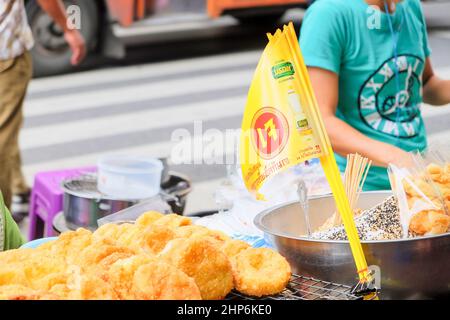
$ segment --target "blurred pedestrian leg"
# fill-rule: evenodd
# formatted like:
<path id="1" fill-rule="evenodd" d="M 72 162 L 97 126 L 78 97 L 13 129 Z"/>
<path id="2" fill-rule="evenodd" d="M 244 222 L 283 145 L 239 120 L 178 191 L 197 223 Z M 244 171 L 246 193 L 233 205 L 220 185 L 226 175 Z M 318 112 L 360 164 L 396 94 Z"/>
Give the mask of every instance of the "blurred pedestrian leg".
<path id="1" fill-rule="evenodd" d="M 30 192 L 30 189 L 23 174 L 21 164 L 22 164 L 20 152 L 19 148 L 16 148 L 15 152 L 14 152 L 13 156 L 14 162 L 13 160 L 12 177 L 12 184 L 11 188 L 13 196 L 14 195 L 19 195 L 26 194 Z M 17 141 L 17 146 L 19 146 L 18 143 Z"/>
<path id="2" fill-rule="evenodd" d="M 11 205 L 13 183 L 20 188 L 24 182 L 20 167 L 20 153 L 18 143 L 19 131 L 23 122 L 22 106 L 26 92 L 27 87 L 32 75 L 32 63 L 30 54 L 27 52 L 15 58 L 0 61 L 0 158 L 0 189 L 3 193 L 6 206 L 10 209 Z"/>

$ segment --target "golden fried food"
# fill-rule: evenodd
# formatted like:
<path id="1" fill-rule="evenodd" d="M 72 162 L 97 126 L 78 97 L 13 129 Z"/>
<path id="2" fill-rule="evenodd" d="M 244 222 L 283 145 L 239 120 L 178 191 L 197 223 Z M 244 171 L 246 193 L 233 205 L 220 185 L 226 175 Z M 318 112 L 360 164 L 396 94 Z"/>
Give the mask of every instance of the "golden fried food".
<path id="1" fill-rule="evenodd" d="M 17 249 L 0 252 L 0 265 L 4 265 L 14 263 L 21 263 L 26 261 L 35 251 L 34 249 L 24 248 L 20 249 Z"/>
<path id="2" fill-rule="evenodd" d="M 434 163 L 432 163 L 427 166 L 426 170 L 434 182 L 437 182 L 443 184 L 449 184 L 450 182 L 450 164 L 446 164 L 448 165 L 442 167 Z"/>
<path id="3" fill-rule="evenodd" d="M 141 238 L 136 242 L 139 247 L 145 250 L 150 253 L 157 254 L 163 250 L 166 246 L 168 242 L 175 238 L 175 232 L 170 228 L 160 225 L 151 225 L 143 230 Z"/>
<path id="4" fill-rule="evenodd" d="M 233 276 L 230 262 L 226 255 L 219 250 L 216 246 L 207 240 L 198 238 L 186 239 L 181 238 L 173 240 L 167 244 L 166 248 L 159 254 L 163 260 L 179 269 L 194 279 L 201 292 L 201 297 L 206 300 L 223 299 L 233 288 Z"/>
<path id="5" fill-rule="evenodd" d="M 411 208 L 422 209 L 421 211 L 413 215 L 410 221 L 409 230 L 416 235 L 425 235 L 440 234 L 449 231 L 450 223 L 450 163 L 444 166 L 440 166 L 434 163 L 430 163 L 424 172 L 418 177 L 412 177 L 412 184 L 405 182 L 404 185 L 408 207 Z"/>
<path id="6" fill-rule="evenodd" d="M 249 250 L 249 245 L 243 241 L 233 240 L 221 232 L 208 229 L 204 227 L 192 225 L 191 219 L 176 215 L 163 215 L 149 211 L 134 224 L 128 223 L 118 225 L 106 224 L 93 233 L 84 229 L 62 233 L 57 240 L 49 242 L 36 249 L 21 249 L 0 253 L 0 299 L 70 299 L 75 300 L 106 299 L 222 299 L 234 288 L 233 267 L 230 260 Z M 252 272 L 247 266 L 238 274 Z M 266 261 L 267 265 L 280 263 L 276 260 Z M 270 260 L 274 257 L 267 255 Z"/>
<path id="7" fill-rule="evenodd" d="M 4 286 L 0 286 L 0 300 L 56 300 L 60 298 L 56 295 L 51 293 L 37 290 L 27 287 L 20 285 L 8 285 Z"/>
<path id="8" fill-rule="evenodd" d="M 150 211 L 143 213 L 136 221 L 136 225 L 146 227 L 151 225 L 157 220 L 163 217 L 164 215 L 158 212 L 154 211 Z"/>
<path id="9" fill-rule="evenodd" d="M 176 237 L 178 238 L 182 238 L 201 237 L 206 236 L 214 238 L 220 241 L 224 241 L 228 239 L 230 239 L 226 234 L 220 231 L 214 230 L 209 229 L 203 226 L 195 225 L 185 225 L 187 226 L 183 226 L 176 228 L 175 233 L 176 231 Z"/>
<path id="10" fill-rule="evenodd" d="M 57 240 L 52 241 L 44 244 L 39 247 L 37 251 L 45 251 L 49 254 L 53 256 L 60 256 L 65 258 L 69 262 L 77 258 L 81 251 L 92 243 L 93 239 L 92 233 L 88 230 L 80 228 L 75 231 L 70 231 L 62 233 Z"/>
<path id="11" fill-rule="evenodd" d="M 119 225 L 117 237 L 112 239 L 122 245 L 129 246 L 133 245 L 138 239 L 142 237 L 143 233 L 142 231 L 137 225 L 129 223 L 127 223 Z"/>
<path id="12" fill-rule="evenodd" d="M 230 238 L 222 232 L 216 230 L 212 230 L 202 226 L 194 225 L 188 225 L 186 226 L 182 226 L 175 229 L 176 238 L 188 238 L 192 239 L 194 238 L 203 239 L 207 240 L 212 243 L 218 247 L 222 247 L 223 243 Z"/>
<path id="13" fill-rule="evenodd" d="M 116 300 L 118 297 L 113 288 L 112 285 L 96 275 L 84 272 L 80 267 L 72 265 L 68 270 L 69 276 L 66 286 L 69 291 L 68 291 L 62 286 L 58 287 L 61 294 L 66 293 L 66 298 L 72 300 Z M 57 294 L 55 289 L 51 292 Z"/>
<path id="14" fill-rule="evenodd" d="M 124 223 L 122 224 L 106 224 L 102 226 L 94 232 L 93 236 L 95 240 L 105 240 L 117 243 L 124 246 L 130 246 L 136 242 L 142 235 L 142 230 L 134 224 L 130 223 Z"/>
<path id="15" fill-rule="evenodd" d="M 289 264 L 284 257 L 272 250 L 265 248 L 248 248 L 237 255 L 232 259 L 235 288 L 242 293 L 252 296 L 259 297 L 278 293 L 284 290 L 291 277 L 291 269 Z"/>
<path id="16" fill-rule="evenodd" d="M 427 211 L 425 210 L 414 215 L 410 221 L 409 230 L 418 235 L 433 235 L 440 234 L 444 233 L 448 231 L 450 226 L 450 217 L 440 211 L 432 210 Z"/>
<path id="17" fill-rule="evenodd" d="M 23 269 L 17 264 L 1 264 L 0 269 L 0 286 L 11 285 L 17 284 L 15 285 L 29 286 L 30 284 L 27 278 Z"/>
<path id="18" fill-rule="evenodd" d="M 121 233 L 120 225 L 111 223 L 109 223 L 101 226 L 96 230 L 94 231 L 93 235 L 94 239 L 118 239 Z"/>
<path id="19" fill-rule="evenodd" d="M 223 253 L 230 259 L 234 257 L 244 250 L 245 250 L 251 247 L 247 242 L 240 240 L 229 239 L 224 242 L 220 248 Z"/>
<path id="20" fill-rule="evenodd" d="M 117 230 L 116 238 L 109 238 L 107 239 L 116 241 L 119 245 L 129 247 L 135 249 L 136 251 L 143 250 L 151 254 L 157 254 L 164 248 L 169 241 L 175 238 L 175 231 L 171 228 L 161 225 L 152 225 L 146 226 L 131 224 L 121 224 Z"/>
<path id="21" fill-rule="evenodd" d="M 141 253 L 125 259 L 120 259 L 113 263 L 109 268 L 102 276 L 103 279 L 109 283 L 111 283 L 116 293 L 120 299 L 136 299 L 134 292 L 132 292 L 132 286 L 134 275 L 139 267 L 155 262 L 155 258 L 151 256 L 144 253 Z"/>
<path id="22" fill-rule="evenodd" d="M 167 227 L 171 228 L 175 228 L 183 226 L 187 226 L 192 224 L 192 220 L 189 218 L 175 214 L 167 214 L 153 222 L 152 225 L 158 225 Z"/>
<path id="23" fill-rule="evenodd" d="M 134 274 L 133 278 L 132 291 L 134 294 L 136 299 L 153 300 L 200 300 L 201 296 L 200 291 L 194 280 L 178 269 L 164 262 L 156 262 L 140 266 Z"/>
<path id="24" fill-rule="evenodd" d="M 131 248 L 117 245 L 113 244 L 107 240 L 100 240 L 91 244 L 78 253 L 77 257 L 70 262 L 85 269 L 92 268 L 100 268 L 105 269 L 116 261 L 122 259 L 130 257 L 135 255 L 135 251 Z"/>

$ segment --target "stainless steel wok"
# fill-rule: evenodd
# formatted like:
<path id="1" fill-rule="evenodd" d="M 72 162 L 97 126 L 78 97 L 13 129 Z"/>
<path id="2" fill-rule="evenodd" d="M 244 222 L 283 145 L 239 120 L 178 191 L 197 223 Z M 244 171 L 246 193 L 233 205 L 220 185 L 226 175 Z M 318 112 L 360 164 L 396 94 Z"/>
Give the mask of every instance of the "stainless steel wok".
<path id="1" fill-rule="evenodd" d="M 363 241 L 363 247 L 368 264 L 378 266 L 381 274 L 381 299 L 408 299 L 450 297 L 450 233 L 442 235 L 400 240 L 376 241 Z M 256 216 L 255 221 L 256 226 L 265 232 L 266 240 L 274 246 L 289 262 L 295 273 L 342 284 L 353 285 L 357 282 L 356 270 L 348 241 L 338 241 L 312 240 L 305 237 L 306 231 L 304 220 L 300 205 L 296 202 L 291 202 L 265 211 Z M 334 199 L 330 196 L 316 197 L 310 200 L 310 220 L 313 230 L 321 225 L 335 210 Z M 364 192 L 360 197 L 358 206 L 363 209 L 368 209 L 380 203 L 391 194 L 387 192 Z"/>

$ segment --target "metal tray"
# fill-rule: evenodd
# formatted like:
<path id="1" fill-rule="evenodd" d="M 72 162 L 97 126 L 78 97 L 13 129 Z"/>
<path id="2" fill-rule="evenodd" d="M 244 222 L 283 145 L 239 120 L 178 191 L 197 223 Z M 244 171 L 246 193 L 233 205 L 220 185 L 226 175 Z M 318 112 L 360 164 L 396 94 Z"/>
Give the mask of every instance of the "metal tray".
<path id="1" fill-rule="evenodd" d="M 236 291 L 234 291 L 227 296 L 226 300 L 361 300 L 361 297 L 351 294 L 351 287 L 344 285 L 333 283 L 299 275 L 292 275 L 291 279 L 284 291 L 276 295 L 266 296 L 260 298 L 247 296 Z"/>

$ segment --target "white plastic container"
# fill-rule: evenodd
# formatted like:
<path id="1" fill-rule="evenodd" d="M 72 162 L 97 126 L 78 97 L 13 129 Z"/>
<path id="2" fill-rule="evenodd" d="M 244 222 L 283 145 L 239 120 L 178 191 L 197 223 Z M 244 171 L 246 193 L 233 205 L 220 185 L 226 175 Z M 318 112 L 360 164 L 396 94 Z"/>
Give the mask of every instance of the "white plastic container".
<path id="1" fill-rule="evenodd" d="M 123 199 L 144 199 L 152 197 L 160 192 L 161 176 L 163 169 L 163 165 L 161 161 L 157 159 L 112 155 L 100 158 L 98 162 L 98 188 L 100 192 L 111 197 Z"/>

